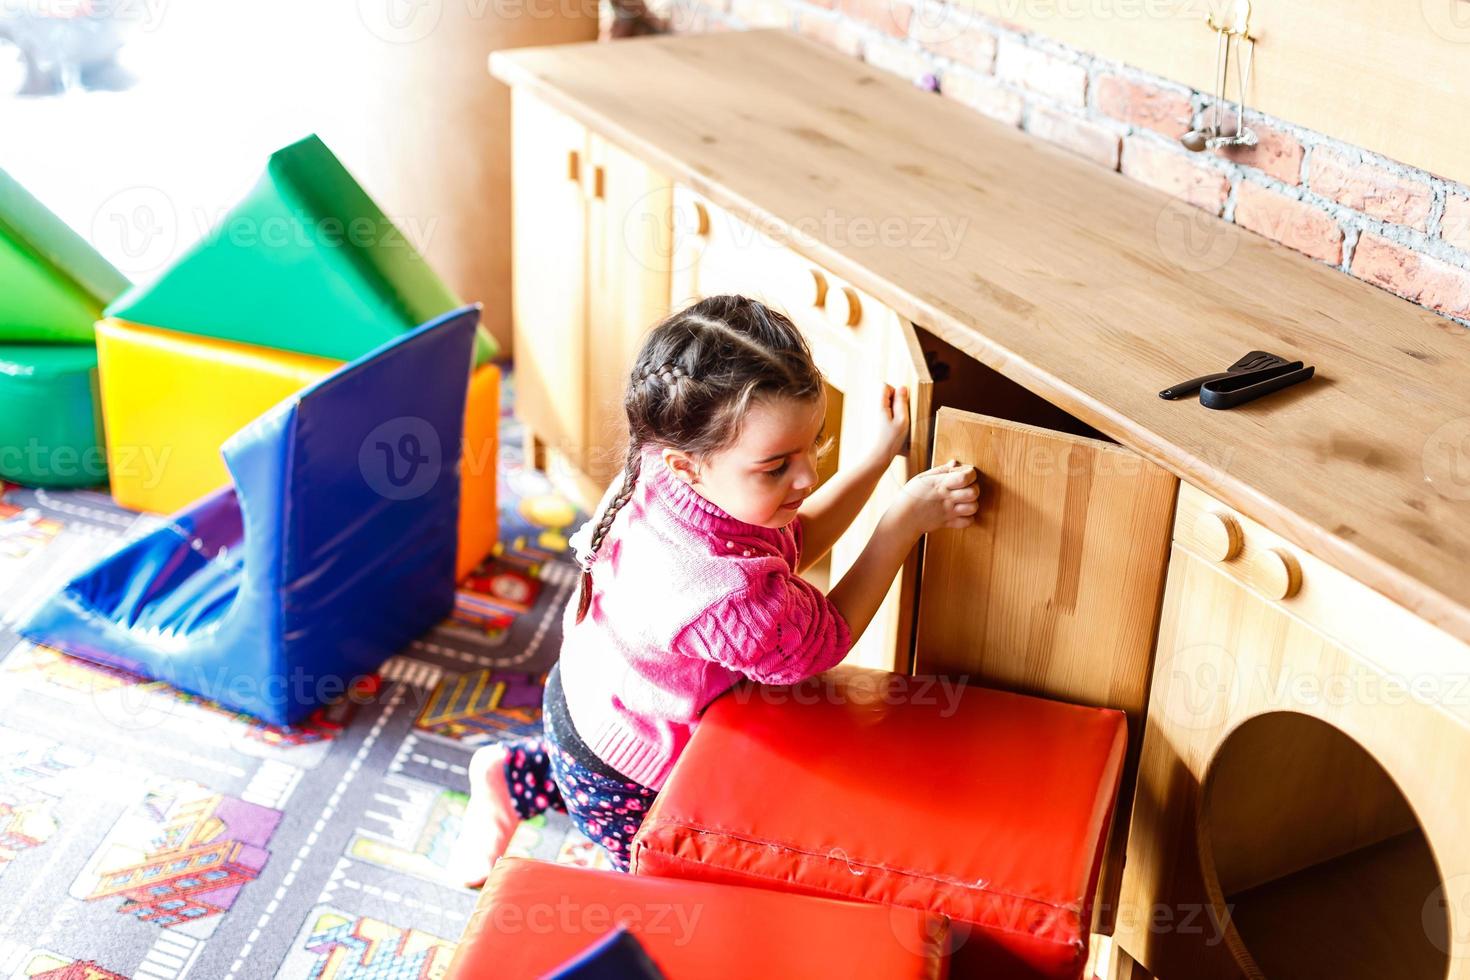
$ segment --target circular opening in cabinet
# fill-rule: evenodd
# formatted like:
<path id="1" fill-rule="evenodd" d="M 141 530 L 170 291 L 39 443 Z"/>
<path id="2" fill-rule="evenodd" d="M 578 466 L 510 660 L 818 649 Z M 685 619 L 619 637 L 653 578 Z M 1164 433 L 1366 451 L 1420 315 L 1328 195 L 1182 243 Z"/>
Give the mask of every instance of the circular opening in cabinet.
<path id="1" fill-rule="evenodd" d="M 1197 827 L 1201 866 L 1214 916 L 1235 959 L 1247 976 L 1275 980 L 1345 980 L 1392 977 L 1398 980 L 1437 980 L 1446 976 L 1450 961 L 1450 928 L 1443 881 L 1427 839 L 1407 800 L 1389 774 L 1359 743 L 1330 724 L 1304 714 L 1282 711 L 1252 717 L 1231 732 L 1219 746 L 1202 781 Z"/>

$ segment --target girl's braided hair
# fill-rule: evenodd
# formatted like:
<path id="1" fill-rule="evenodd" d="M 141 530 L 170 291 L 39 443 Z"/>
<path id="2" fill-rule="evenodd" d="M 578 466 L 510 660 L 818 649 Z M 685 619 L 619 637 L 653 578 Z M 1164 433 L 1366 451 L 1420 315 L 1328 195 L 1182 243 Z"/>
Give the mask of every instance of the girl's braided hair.
<path id="1" fill-rule="evenodd" d="M 670 447 L 700 458 L 727 449 L 738 440 L 743 418 L 757 399 L 783 398 L 801 401 L 819 398 L 825 383 L 802 334 L 784 314 L 742 295 L 717 295 L 700 300 L 660 321 L 648 333 L 631 369 L 623 401 L 629 430 L 622 486 L 596 524 L 588 553 L 595 557 L 618 511 L 631 497 L 639 476 L 642 451 L 647 446 Z M 577 621 L 583 620 L 591 599 L 590 556 L 582 574 Z"/>

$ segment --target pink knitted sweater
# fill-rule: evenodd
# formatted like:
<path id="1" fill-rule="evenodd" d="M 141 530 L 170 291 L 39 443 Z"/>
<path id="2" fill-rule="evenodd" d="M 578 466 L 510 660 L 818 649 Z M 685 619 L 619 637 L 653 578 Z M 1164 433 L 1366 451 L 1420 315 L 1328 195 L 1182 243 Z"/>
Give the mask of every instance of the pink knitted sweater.
<path id="1" fill-rule="evenodd" d="M 597 756 L 630 779 L 655 789 L 661 788 L 706 706 L 742 676 L 770 684 L 793 683 L 836 665 L 852 647 L 849 627 L 821 590 L 795 575 L 802 544 L 800 517 L 778 530 L 739 521 L 670 473 L 657 452 L 646 448 L 634 492 L 615 517 L 591 566 L 591 602 L 583 622 L 576 623 L 576 590 L 563 613 L 562 685 L 573 726 Z M 620 474 L 606 490 L 595 514 L 574 533 L 569 542 L 579 562 L 586 561 L 593 529 L 623 482 Z"/>

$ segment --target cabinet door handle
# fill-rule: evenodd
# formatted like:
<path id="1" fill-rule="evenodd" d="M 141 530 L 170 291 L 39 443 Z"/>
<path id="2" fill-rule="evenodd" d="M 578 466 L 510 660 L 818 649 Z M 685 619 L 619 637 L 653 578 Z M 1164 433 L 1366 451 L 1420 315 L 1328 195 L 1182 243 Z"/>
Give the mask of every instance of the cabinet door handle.
<path id="1" fill-rule="evenodd" d="M 848 286 L 843 286 L 835 290 L 827 289 L 825 305 L 830 321 L 842 326 L 856 326 L 862 319 L 861 301 L 855 290 Z"/>
<path id="2" fill-rule="evenodd" d="M 594 165 L 592 169 L 592 183 L 591 194 L 594 199 L 600 200 L 604 198 L 605 194 L 605 173 L 603 165 Z"/>
<path id="3" fill-rule="evenodd" d="M 708 210 L 701 201 L 686 199 L 678 205 L 675 215 L 675 227 L 680 236 L 689 235 L 700 238 L 708 237 L 710 230 L 710 219 Z"/>
<path id="4" fill-rule="evenodd" d="M 811 306 L 817 308 L 823 308 L 828 288 L 826 278 L 822 271 L 816 268 L 808 268 L 810 276 L 807 288 L 811 291 L 807 294 Z"/>
<path id="5" fill-rule="evenodd" d="M 568 150 L 567 167 L 567 178 L 571 181 L 576 182 L 580 184 L 581 174 L 581 159 L 579 151 L 575 149 Z"/>
<path id="6" fill-rule="evenodd" d="M 1240 524 L 1232 515 L 1209 510 L 1198 515 L 1191 528 L 1191 538 L 1204 556 L 1216 562 L 1232 561 L 1241 551 L 1243 540 Z"/>
<path id="7" fill-rule="evenodd" d="M 1250 562 L 1248 574 L 1251 585 L 1268 598 L 1278 600 L 1289 599 L 1299 591 L 1301 584 L 1301 568 L 1295 557 L 1282 548 L 1268 548 L 1257 552 Z"/>

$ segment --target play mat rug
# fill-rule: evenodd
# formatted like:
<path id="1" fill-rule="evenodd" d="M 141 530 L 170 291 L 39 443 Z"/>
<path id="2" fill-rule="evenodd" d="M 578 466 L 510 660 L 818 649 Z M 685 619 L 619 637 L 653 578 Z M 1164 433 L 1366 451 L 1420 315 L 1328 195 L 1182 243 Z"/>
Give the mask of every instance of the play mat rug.
<path id="1" fill-rule="evenodd" d="M 104 492 L 42 491 L 0 485 L 0 978 L 423 978 L 442 976 L 478 893 L 443 882 L 447 859 L 466 801 L 466 765 L 474 747 L 539 727 L 541 685 L 559 649 L 561 613 L 575 584 L 565 538 L 586 518 L 523 463 L 521 430 L 510 414 L 515 381 L 503 362 L 499 484 L 501 545 L 459 592 L 455 615 L 391 659 L 376 680 L 291 730 L 271 727 L 162 685 L 74 660 L 18 640 L 11 626 L 49 593 L 123 537 L 148 529 L 159 519 L 118 509 Z M 559 813 L 523 824 L 509 852 L 593 867 L 608 867 L 605 857 Z"/>

